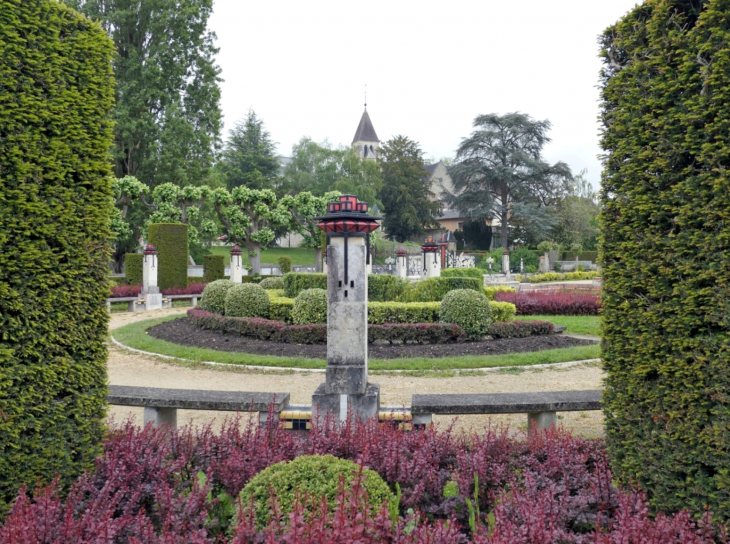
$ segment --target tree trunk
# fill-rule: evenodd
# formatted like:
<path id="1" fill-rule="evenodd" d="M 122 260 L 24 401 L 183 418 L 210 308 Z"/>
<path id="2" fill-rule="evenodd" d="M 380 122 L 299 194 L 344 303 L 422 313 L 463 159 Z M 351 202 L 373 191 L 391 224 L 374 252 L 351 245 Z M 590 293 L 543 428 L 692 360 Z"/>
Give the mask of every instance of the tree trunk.
<path id="1" fill-rule="evenodd" d="M 319 273 L 323 271 L 322 258 L 323 253 L 322 249 L 318 247 L 319 248 L 315 248 L 315 271 Z"/>
<path id="2" fill-rule="evenodd" d="M 261 252 L 261 248 L 259 243 L 250 243 L 247 247 L 249 253 L 248 258 L 248 262 L 251 267 L 250 274 L 260 274 Z M 255 253 L 255 256 L 252 256 L 252 253 Z"/>
<path id="3" fill-rule="evenodd" d="M 508 249 L 508 234 L 507 213 L 502 214 L 500 219 L 501 223 L 500 229 L 501 233 L 501 244 L 504 249 Z"/>

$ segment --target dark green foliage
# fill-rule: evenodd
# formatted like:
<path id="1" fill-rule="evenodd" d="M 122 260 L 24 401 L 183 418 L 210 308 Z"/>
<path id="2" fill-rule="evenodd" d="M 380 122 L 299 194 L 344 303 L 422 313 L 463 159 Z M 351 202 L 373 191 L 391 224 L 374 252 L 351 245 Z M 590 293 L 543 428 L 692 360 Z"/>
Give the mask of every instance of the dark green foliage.
<path id="1" fill-rule="evenodd" d="M 237 122 L 233 129 L 229 130 L 229 136 L 224 149 L 220 166 L 225 182 L 229 190 L 239 186 L 245 186 L 251 189 L 272 189 L 280 167 L 275 144 L 271 139 L 270 135 L 263 125 L 263 120 L 259 119 L 253 110 L 249 110 L 246 120 Z"/>
<path id="2" fill-rule="evenodd" d="M 586 261 L 597 262 L 598 256 L 598 251 L 584 251 L 578 254 L 578 261 Z M 566 261 L 571 260 L 575 260 L 576 255 L 575 252 L 566 251 L 561 254 L 561 260 Z"/>
<path id="3" fill-rule="evenodd" d="M 463 233 L 463 238 L 464 246 L 469 249 L 484 250 L 489 250 L 492 240 L 492 227 L 486 224 L 487 223 L 483 220 L 469 220 L 464 222 Z"/>
<path id="4" fill-rule="evenodd" d="M 389 274 L 370 274 L 368 277 L 368 300 L 381 302 L 397 300 L 404 292 L 408 284 L 407 280 L 397 276 Z"/>
<path id="5" fill-rule="evenodd" d="M 200 309 L 219 314 L 224 314 L 225 310 L 225 302 L 228 291 L 237 284 L 227 279 L 222 279 L 209 283 L 204 290 L 199 305 Z"/>
<path id="6" fill-rule="evenodd" d="M 389 238 L 403 243 L 412 236 L 423 233 L 424 228 L 436 225 L 435 218 L 440 209 L 440 204 L 432 199 L 434 195 L 430 191 L 428 172 L 424 169 L 425 165 L 422 151 L 417 143 L 404 136 L 397 136 L 382 145 L 380 152 L 380 162 L 382 170 L 383 183 L 378 197 L 382 203 L 385 217 L 383 228 Z"/>
<path id="7" fill-rule="evenodd" d="M 158 254 L 158 283 L 160 290 L 177 287 L 187 287 L 188 251 L 188 225 L 177 223 L 156 223 L 148 226 L 148 242 L 156 247 Z"/>
<path id="8" fill-rule="evenodd" d="M 292 261 L 291 257 L 286 256 L 282 256 L 277 259 L 277 263 L 283 275 L 291 272 L 292 265 Z"/>
<path id="9" fill-rule="evenodd" d="M 221 255 L 206 255 L 203 257 L 204 275 L 204 282 L 207 283 L 218 280 L 223 278 L 225 274 L 225 256 Z"/>
<path id="10" fill-rule="evenodd" d="M 603 365 L 607 373 L 604 396 L 607 441 L 616 477 L 624 484 L 637 483 L 648 495 L 653 506 L 664 511 L 689 508 L 699 515 L 706 505 L 721 518 L 730 519 L 730 263 L 730 133 L 730 10 L 726 0 L 711 0 L 700 2 L 657 0 L 637 7 L 603 34 L 602 106 L 603 136 L 601 144 L 606 154 L 601 196 L 603 304 Z"/>
<path id="11" fill-rule="evenodd" d="M 335 508 L 341 479 L 345 480 L 345 488 L 348 488 L 347 483 L 352 481 L 361 469 L 363 477 L 361 485 L 367 490 L 368 502 L 375 512 L 385 502 L 393 501 L 393 495 L 384 480 L 373 470 L 362 468 L 352 461 L 336 458 L 331 455 L 300 456 L 292 461 L 286 461 L 272 465 L 254 476 L 241 492 L 242 504 L 249 504 L 253 497 L 257 523 L 261 527 L 269 522 L 269 504 L 272 491 L 276 494 L 276 498 L 284 517 L 291 512 L 297 496 L 304 494 L 317 498 L 325 497 L 331 509 Z"/>
<path id="12" fill-rule="evenodd" d="M 285 296 L 289 298 L 295 298 L 302 290 L 314 288 L 323 289 L 327 290 L 327 275 L 323 273 L 289 273 L 284 275 L 284 282 Z"/>
<path id="13" fill-rule="evenodd" d="M 456 289 L 446 294 L 441 302 L 439 315 L 441 323 L 450 323 L 460 326 L 469 338 L 475 340 L 480 338 L 488 332 L 493 320 L 492 309 L 489 301 L 484 293 L 466 289 Z"/>
<path id="14" fill-rule="evenodd" d="M 439 316 L 440 302 L 413 302 L 409 303 L 395 302 L 368 302 L 368 324 L 374 324 L 397 323 L 431 323 L 438 322 Z"/>
<path id="15" fill-rule="evenodd" d="M 100 27 L 60 3 L 40 0 L 3 0 L 0 4 L 0 238 L 0 468 L 0 517 L 22 484 L 50 483 L 57 474 L 65 488 L 100 455 L 105 411 L 107 314 L 104 303 L 109 293 L 107 274 L 112 204 L 109 149 L 112 141 L 110 114 L 113 105 L 112 44 Z"/>
<path id="16" fill-rule="evenodd" d="M 441 278 L 452 277 L 466 277 L 475 278 L 479 279 L 483 281 L 483 277 L 484 271 L 480 269 L 476 268 L 446 268 L 441 271 Z"/>
<path id="17" fill-rule="evenodd" d="M 470 289 L 482 292 L 483 279 L 459 277 L 439 277 L 437 278 L 429 278 L 422 280 L 415 284 L 409 284 L 400 299 L 401 302 L 440 302 L 448 292 L 457 289 Z"/>
<path id="18" fill-rule="evenodd" d="M 265 290 L 259 285 L 255 283 L 243 283 L 234 286 L 228 289 L 225 300 L 224 309 L 224 315 L 232 317 L 255 317 L 268 318 L 270 301 L 269 296 Z"/>
<path id="19" fill-rule="evenodd" d="M 524 271 L 527 272 L 527 267 L 534 267 L 535 271 L 539 265 L 540 252 L 521 247 L 510 251 L 509 255 L 510 259 L 510 270 L 513 272 L 520 272 L 520 259 L 522 259 L 524 266 Z"/>
<path id="20" fill-rule="evenodd" d="M 143 282 L 143 255 L 139 253 L 127 253 L 125 256 L 125 275 L 127 279 L 127 283 L 130 285 L 141 285 Z"/>
<path id="21" fill-rule="evenodd" d="M 291 313 L 292 322 L 296 325 L 327 323 L 327 291 L 324 289 L 316 289 L 307 289 L 300 292 L 295 299 Z"/>

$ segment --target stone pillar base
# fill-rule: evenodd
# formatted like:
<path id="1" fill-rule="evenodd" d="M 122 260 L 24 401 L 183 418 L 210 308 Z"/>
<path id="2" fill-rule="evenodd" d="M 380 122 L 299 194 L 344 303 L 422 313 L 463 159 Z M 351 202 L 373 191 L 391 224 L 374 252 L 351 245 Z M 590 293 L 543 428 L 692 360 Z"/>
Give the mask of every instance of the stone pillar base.
<path id="1" fill-rule="evenodd" d="M 368 383 L 364 394 L 345 394 L 327 393 L 326 383 L 321 383 L 312 397 L 312 419 L 319 424 L 323 423 L 328 414 L 331 414 L 335 422 L 347 421 L 348 414 L 357 419 L 363 421 L 373 418 L 377 418 L 380 405 L 380 388 L 378 384 Z"/>
<path id="2" fill-rule="evenodd" d="M 325 388 L 324 391 L 327 394 L 343 394 L 354 395 L 367 393 L 368 379 L 367 367 L 363 365 L 328 365 L 326 369 L 326 382 L 323 384 Z"/>

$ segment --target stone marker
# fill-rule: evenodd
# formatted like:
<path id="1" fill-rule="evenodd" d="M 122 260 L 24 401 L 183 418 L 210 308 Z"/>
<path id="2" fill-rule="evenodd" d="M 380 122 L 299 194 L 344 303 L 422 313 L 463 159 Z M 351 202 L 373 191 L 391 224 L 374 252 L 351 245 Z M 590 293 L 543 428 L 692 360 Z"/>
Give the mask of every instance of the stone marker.
<path id="1" fill-rule="evenodd" d="M 142 290 L 138 298 L 144 300 L 145 310 L 162 309 L 162 296 L 160 293 L 157 281 L 158 265 L 158 257 L 156 249 L 154 245 L 148 243 L 143 252 L 143 283 Z"/>
<path id="2" fill-rule="evenodd" d="M 346 421 L 348 414 L 361 420 L 377 417 L 380 403 L 380 389 L 378 385 L 368 382 L 367 301 L 368 288 L 366 235 L 378 228 L 377 217 L 367 216 L 368 205 L 351 195 L 343 195 L 338 202 L 329 203 L 327 216 L 315 218 L 320 221 L 318 225 L 328 235 L 327 252 L 327 296 L 328 300 L 326 381 L 319 386 L 312 397 L 313 419 L 321 421 L 330 413 L 338 421 Z"/>
<path id="3" fill-rule="evenodd" d="M 401 247 L 396 254 L 396 276 L 406 279 L 407 277 L 407 254 Z"/>
<path id="4" fill-rule="evenodd" d="M 231 257 L 230 266 L 230 280 L 241 285 L 242 281 L 243 270 L 242 261 L 242 252 L 238 245 L 234 245 L 234 246 L 230 252 Z"/>
<path id="5" fill-rule="evenodd" d="M 433 277 L 440 277 L 441 269 L 440 249 L 438 244 L 434 242 L 433 237 L 428 237 L 421 247 L 423 256 L 423 264 L 422 277 L 426 278 Z"/>

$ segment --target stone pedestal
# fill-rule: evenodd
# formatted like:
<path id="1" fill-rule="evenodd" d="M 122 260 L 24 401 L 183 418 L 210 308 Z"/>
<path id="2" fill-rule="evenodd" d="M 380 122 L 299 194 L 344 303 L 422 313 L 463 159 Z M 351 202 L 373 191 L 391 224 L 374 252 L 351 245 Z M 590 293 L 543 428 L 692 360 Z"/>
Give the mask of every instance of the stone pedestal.
<path id="1" fill-rule="evenodd" d="M 366 263 L 366 250 L 364 237 L 352 236 L 348 238 L 347 255 L 345 255 L 344 237 L 333 237 L 327 249 L 328 299 L 328 329 L 326 382 L 319 386 L 312 398 L 313 418 L 321 420 L 329 412 L 339 421 L 345 420 L 348 412 L 362 420 L 377 416 L 379 405 L 379 385 L 368 383 L 367 300 L 368 287 Z M 347 276 L 344 270 L 347 265 Z"/>
<path id="2" fill-rule="evenodd" d="M 438 252 L 423 252 L 421 258 L 421 269 L 420 274 L 421 278 L 440 277 L 441 269 L 441 260 Z"/>
<path id="3" fill-rule="evenodd" d="M 505 274 L 507 278 L 509 278 L 510 272 L 510 264 L 509 253 L 506 251 L 503 252 L 502 261 L 502 268 L 503 274 Z"/>
<path id="4" fill-rule="evenodd" d="M 242 283 L 243 270 L 242 259 L 242 255 L 238 254 L 238 255 L 231 254 L 230 271 L 230 280 L 238 284 Z"/>
<path id="5" fill-rule="evenodd" d="M 406 279 L 407 277 L 407 259 L 406 255 L 398 255 L 396 258 L 396 276 Z"/>
<path id="6" fill-rule="evenodd" d="M 163 306 L 163 300 L 157 283 L 158 263 L 158 256 L 153 246 L 149 245 L 144 249 L 143 266 L 143 281 L 142 290 L 138 298 L 144 301 L 144 310 L 152 310 L 161 309 Z"/>

